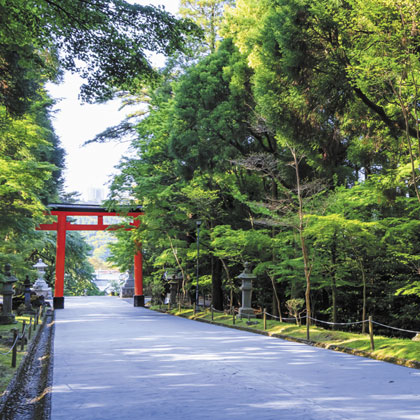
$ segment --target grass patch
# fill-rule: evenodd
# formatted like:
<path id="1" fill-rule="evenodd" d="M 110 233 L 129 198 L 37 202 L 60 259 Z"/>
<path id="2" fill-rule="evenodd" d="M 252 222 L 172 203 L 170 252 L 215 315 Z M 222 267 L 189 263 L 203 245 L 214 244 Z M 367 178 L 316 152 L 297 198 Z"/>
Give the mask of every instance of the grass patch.
<path id="1" fill-rule="evenodd" d="M 375 359 L 384 360 L 402 359 L 408 361 L 420 362 L 420 342 L 416 342 L 409 339 L 393 338 L 381 336 L 374 336 L 375 350 L 371 352 L 370 345 L 370 339 L 368 334 L 361 334 L 339 331 L 328 330 L 315 326 L 311 326 L 310 331 L 310 340 L 321 344 L 325 347 L 337 346 L 349 349 L 365 352 Z M 277 321 L 267 320 L 267 331 L 268 335 L 278 334 L 297 339 L 306 340 L 306 326 L 299 326 L 288 323 L 281 323 Z M 182 309 L 180 311 L 176 308 L 170 311 L 171 314 L 186 317 L 192 319 L 204 319 L 211 322 L 211 312 L 208 310 L 194 314 L 192 309 Z M 264 331 L 263 319 L 250 319 L 257 324 L 248 324 L 246 319 L 240 319 L 236 317 L 235 326 L 249 328 L 258 331 Z M 233 316 L 214 312 L 213 323 L 233 326 Z M 160 309 L 157 305 L 150 309 Z"/>
<path id="2" fill-rule="evenodd" d="M 22 331 L 23 321 L 26 321 L 27 327 L 27 332 L 29 327 L 30 315 L 23 315 L 21 316 L 16 316 L 17 324 L 0 325 L 0 336 L 2 337 L 0 340 L 0 353 L 4 353 L 8 352 L 12 344 L 11 341 L 13 337 L 12 329 L 18 329 L 20 333 Z M 16 371 L 16 368 L 11 368 L 12 352 L 6 355 L 0 354 L 0 396 L 2 395 Z M 24 346 L 24 351 L 20 351 L 20 345 L 18 341 L 17 362 L 17 367 L 19 365 L 25 355 L 26 355 L 27 345 Z M 35 334 L 32 328 L 32 333 L 31 340 L 34 338 Z M 38 329 L 42 322 L 40 317 Z M 28 337 L 27 333 L 26 337 Z"/>

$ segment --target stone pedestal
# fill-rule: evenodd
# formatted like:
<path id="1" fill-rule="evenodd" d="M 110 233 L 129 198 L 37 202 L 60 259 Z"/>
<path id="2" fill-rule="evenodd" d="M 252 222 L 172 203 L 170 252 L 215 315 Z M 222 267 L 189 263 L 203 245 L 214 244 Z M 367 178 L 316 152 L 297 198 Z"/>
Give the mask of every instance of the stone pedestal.
<path id="1" fill-rule="evenodd" d="M 24 283 L 25 289 L 24 295 L 25 297 L 25 310 L 24 312 L 28 314 L 35 314 L 35 312 L 31 304 L 31 284 L 28 276 L 27 275 Z"/>
<path id="2" fill-rule="evenodd" d="M 252 298 L 252 281 L 257 277 L 251 273 L 249 269 L 249 264 L 245 262 L 244 267 L 244 271 L 237 278 L 241 280 L 242 282 L 240 289 L 242 292 L 242 305 L 239 309 L 239 317 L 241 318 L 245 317 L 246 318 L 256 317 L 255 316 L 254 312 L 251 306 Z"/>
<path id="3" fill-rule="evenodd" d="M 120 292 L 120 297 L 123 298 L 130 298 L 134 296 L 134 270 L 130 268 L 128 277 L 123 286 L 121 287 Z"/>
<path id="4" fill-rule="evenodd" d="M 53 300 L 53 308 L 56 309 L 64 309 L 64 297 L 54 297 Z"/>
<path id="5" fill-rule="evenodd" d="M 11 274 L 11 267 L 8 263 L 5 266 L 5 274 L 6 278 L 2 283 L 2 290 L 1 292 L 3 296 L 3 308 L 2 313 L 0 316 L 0 325 L 12 324 L 16 323 L 15 317 L 12 312 L 12 298 L 14 293 L 13 284 L 18 280 L 13 276 Z"/>
<path id="6" fill-rule="evenodd" d="M 134 295 L 133 300 L 133 306 L 136 307 L 144 307 L 145 305 L 145 299 L 144 295 Z"/>
<path id="7" fill-rule="evenodd" d="M 39 261 L 33 267 L 37 269 L 38 271 L 38 278 L 35 282 L 32 289 L 38 296 L 42 296 L 46 299 L 51 298 L 52 296 L 51 289 L 45 281 L 44 278 L 45 273 L 45 269 L 47 266 L 40 258 Z"/>

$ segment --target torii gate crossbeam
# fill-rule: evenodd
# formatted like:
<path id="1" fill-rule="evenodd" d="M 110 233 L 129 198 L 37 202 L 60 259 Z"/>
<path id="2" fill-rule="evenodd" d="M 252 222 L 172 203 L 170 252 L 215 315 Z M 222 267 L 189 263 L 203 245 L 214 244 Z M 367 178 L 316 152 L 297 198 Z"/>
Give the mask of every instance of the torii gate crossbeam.
<path id="1" fill-rule="evenodd" d="M 57 216 L 57 221 L 49 224 L 40 224 L 37 230 L 52 231 L 57 231 L 55 290 L 53 299 L 54 305 L 54 309 L 64 309 L 64 283 L 65 259 L 66 231 L 94 231 L 115 230 L 120 228 L 113 225 L 105 225 L 102 219 L 106 216 L 112 216 L 133 217 L 134 219 L 129 228 L 125 227 L 125 229 L 135 229 L 139 227 L 140 221 L 137 217 L 144 214 L 140 207 L 133 211 L 123 214 L 108 211 L 104 208 L 98 205 L 78 204 L 51 204 L 48 206 L 50 215 Z M 143 284 L 142 271 L 142 256 L 140 244 L 136 244 L 137 248 L 134 259 L 134 306 L 144 306 Z M 97 224 L 75 224 L 67 220 L 67 216 L 97 216 Z"/>

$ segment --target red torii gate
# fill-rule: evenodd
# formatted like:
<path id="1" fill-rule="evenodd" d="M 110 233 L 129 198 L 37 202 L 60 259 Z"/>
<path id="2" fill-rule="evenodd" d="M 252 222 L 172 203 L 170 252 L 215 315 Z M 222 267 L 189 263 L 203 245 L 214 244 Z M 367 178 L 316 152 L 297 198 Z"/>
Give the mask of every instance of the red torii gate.
<path id="1" fill-rule="evenodd" d="M 66 231 L 92 231 L 115 230 L 120 228 L 110 225 L 104 225 L 103 220 L 104 216 L 119 216 L 124 217 L 129 216 L 135 218 L 128 229 L 135 229 L 139 227 L 140 223 L 137 217 L 144 214 L 140 207 L 126 214 L 122 214 L 108 211 L 104 208 L 98 205 L 82 204 L 48 204 L 49 214 L 57 217 L 57 222 L 49 224 L 40 224 L 37 230 L 53 231 L 57 231 L 56 267 L 55 284 L 55 291 L 53 301 L 54 309 L 64 309 L 64 283 Z M 142 271 L 142 259 L 141 246 L 137 244 L 137 251 L 134 257 L 134 306 L 144 306 L 143 284 Z M 97 224 L 73 224 L 67 220 L 67 216 L 97 216 Z"/>

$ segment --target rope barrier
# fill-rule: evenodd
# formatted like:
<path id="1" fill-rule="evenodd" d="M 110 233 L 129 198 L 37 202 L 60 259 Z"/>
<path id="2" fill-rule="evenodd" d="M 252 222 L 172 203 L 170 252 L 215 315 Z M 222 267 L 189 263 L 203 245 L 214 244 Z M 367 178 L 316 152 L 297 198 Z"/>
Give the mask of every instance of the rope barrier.
<path id="1" fill-rule="evenodd" d="M 395 327 L 385 325 L 378 322 L 372 320 L 372 323 L 378 325 L 382 326 L 383 327 L 395 330 L 406 332 L 416 334 L 420 334 L 420 332 L 419 331 L 415 331 L 403 329 Z"/>
<path id="2" fill-rule="evenodd" d="M 19 336 L 17 335 L 15 340 L 12 346 L 9 350 L 8 352 L 4 353 L 0 353 L 0 355 L 7 355 L 11 353 L 16 345 L 19 338 Z"/>
<path id="3" fill-rule="evenodd" d="M 298 319 L 294 317 L 288 318 L 282 317 L 281 320 L 282 321 L 295 321 Z M 271 316 L 272 317 L 280 320 L 280 317 L 272 315 L 272 314 L 267 313 L 267 315 Z"/>
<path id="4" fill-rule="evenodd" d="M 26 321 L 23 321 L 23 328 L 20 337 L 19 336 L 21 343 L 21 351 L 25 351 L 24 350 L 26 335 L 26 328 L 27 326 Z"/>
<path id="5" fill-rule="evenodd" d="M 274 318 L 284 321 L 291 320 L 295 321 L 297 319 L 293 317 L 294 318 L 285 318 L 283 317 L 281 318 L 278 316 L 273 315 L 267 312 L 266 311 L 266 315 L 271 317 Z"/>
<path id="6" fill-rule="evenodd" d="M 267 312 L 266 311 L 266 315 L 272 317 L 273 318 L 280 319 L 280 317 L 276 316 L 273 315 Z"/>
<path id="7" fill-rule="evenodd" d="M 213 307 L 212 306 L 212 310 L 215 312 L 222 313 L 224 314 L 226 312 L 218 310 Z"/>
<path id="8" fill-rule="evenodd" d="M 320 320 L 312 317 L 308 318 L 312 321 L 332 326 L 343 326 L 358 325 L 370 322 L 369 320 L 349 322 L 345 323 L 337 323 Z M 409 330 L 390 326 L 372 320 L 372 323 L 380 326 L 386 328 L 392 329 L 398 331 L 410 333 L 415 334 L 420 334 L 420 331 Z M 296 317 L 288 318 L 284 318 L 284 317 L 280 320 L 284 321 L 296 321 Z M 265 312 L 266 315 L 276 319 L 280 319 L 279 317 L 269 313 Z M 212 309 L 214 312 L 223 313 L 225 314 L 225 311 L 216 310 L 213 306 Z M 302 319 L 306 319 L 309 317 L 306 314 L 300 318 Z M 239 309 L 233 308 L 235 313 L 239 313 Z M 256 313 L 257 315 L 265 313 L 262 311 Z M 6 354 L 10 353 L 11 349 L 8 353 L 4 353 Z"/>
<path id="9" fill-rule="evenodd" d="M 319 320 L 311 317 L 308 318 L 312 320 L 314 320 L 313 321 L 329 325 L 338 325 L 343 326 L 360 324 L 369 322 L 368 320 L 362 321 L 358 321 L 346 323 L 336 323 Z M 304 317 L 307 318 L 307 316 Z"/>

